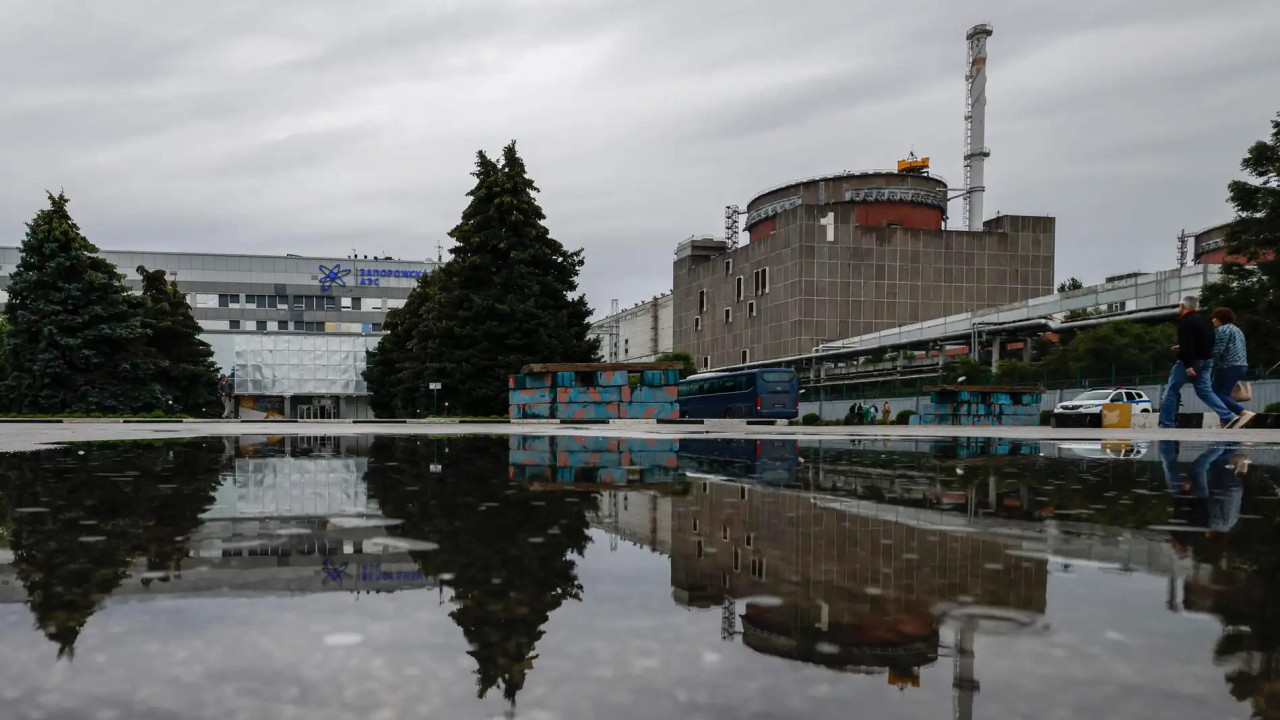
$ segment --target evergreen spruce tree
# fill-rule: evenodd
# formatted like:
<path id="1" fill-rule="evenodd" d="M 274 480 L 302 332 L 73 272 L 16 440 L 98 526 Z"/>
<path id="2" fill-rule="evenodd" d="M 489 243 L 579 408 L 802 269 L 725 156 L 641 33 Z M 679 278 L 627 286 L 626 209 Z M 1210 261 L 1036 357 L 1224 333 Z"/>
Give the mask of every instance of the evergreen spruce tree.
<path id="1" fill-rule="evenodd" d="M 214 414 L 217 410 L 217 372 L 211 347 L 199 337 L 200 327 L 193 317 L 189 303 L 174 281 L 166 280 L 165 270 L 152 270 L 140 265 L 137 270 L 142 279 L 142 324 L 147 333 L 147 345 L 159 365 L 157 378 L 163 392 L 173 400 L 170 410 L 196 416 Z"/>
<path id="2" fill-rule="evenodd" d="M 1280 362 L 1280 113 L 1271 122 L 1272 131 L 1269 139 L 1253 143 L 1241 163 L 1241 169 L 1255 181 L 1235 180 L 1228 184 L 1229 200 L 1237 212 L 1225 238 L 1226 255 L 1242 258 L 1246 263 L 1228 261 L 1222 265 L 1222 279 L 1205 287 L 1203 298 L 1205 307 L 1225 306 L 1232 308 L 1238 316 L 1237 323 L 1247 336 L 1250 364 L 1269 367 Z"/>
<path id="3" fill-rule="evenodd" d="M 3 350 L 3 361 L 11 374 L 0 386 L 0 400 L 14 413 L 84 413 L 131 414 L 166 408 L 168 399 L 154 379 L 157 365 L 146 350 L 146 332 L 141 323 L 142 299 L 130 294 L 115 266 L 97 254 L 98 249 L 83 236 L 67 210 L 68 199 L 62 193 L 49 196 L 50 207 L 37 213 L 28 228 L 17 267 L 11 275 L 4 315 L 11 326 Z"/>
<path id="4" fill-rule="evenodd" d="M 501 165 L 479 151 L 469 205 L 450 235 L 456 242 L 451 258 L 413 292 L 423 294 L 416 315 L 404 314 L 404 332 L 393 341 L 389 335 L 379 347 L 379 374 L 394 356 L 401 361 L 393 383 L 382 382 L 377 392 L 399 391 L 398 403 L 412 403 L 415 415 L 430 410 L 432 399 L 427 383 L 442 382 L 441 402 L 449 400 L 451 411 L 476 415 L 506 414 L 506 376 L 533 362 L 590 362 L 598 359 L 599 340 L 588 337 L 590 309 L 584 296 L 577 293 L 577 277 L 583 263 L 581 251 L 568 252 L 543 225 L 545 215 L 533 196 L 537 191 L 513 142 L 504 148 Z M 374 404 L 385 407 L 389 400 L 375 397 Z"/>
<path id="5" fill-rule="evenodd" d="M 453 595 L 450 616 L 464 634 L 476 664 L 477 697 L 483 698 L 495 690 L 513 707 L 538 656 L 535 648 L 551 615 L 567 601 L 581 599 L 583 589 L 577 574 L 577 561 L 591 541 L 589 517 L 597 508 L 597 496 L 570 492 L 539 492 L 510 480 L 506 442 L 483 437 L 419 440 L 402 437 L 379 438 L 371 448 L 365 482 L 385 514 L 404 522 L 396 528 L 399 535 L 438 543 L 438 550 L 413 555 L 425 575 L 448 573 L 447 585 Z M 423 478 L 412 469 L 443 461 L 442 471 Z"/>
<path id="6" fill-rule="evenodd" d="M 368 352 L 364 374 L 370 396 L 370 406 L 377 418 L 403 418 L 422 417 L 424 408 L 429 409 L 430 405 L 418 405 L 418 390 L 409 383 L 421 375 L 421 368 L 415 365 L 413 349 L 414 335 L 420 325 L 423 311 L 434 291 L 432 274 L 421 277 L 403 307 L 389 311 L 385 318 L 383 327 L 387 333 L 379 342 L 376 348 Z M 428 392 L 424 386 L 422 393 Z"/>
<path id="7" fill-rule="evenodd" d="M 0 507 L 44 507 L 48 512 L 11 514 L 8 543 L 14 554 L 15 571 L 27 594 L 27 603 L 37 626 L 58 648 L 59 657 L 73 658 L 75 645 L 85 625 L 105 600 L 125 581 L 135 558 L 147 558 L 149 569 L 176 570 L 188 553 L 185 538 L 201 525 L 201 514 L 212 506 L 222 467 L 221 443 L 200 441 L 153 444 L 123 443 L 94 444 L 85 450 L 62 448 L 40 452 L 0 455 Z M 99 535 L 101 539 L 86 543 L 85 535 Z"/>
<path id="8" fill-rule="evenodd" d="M 9 375 L 7 368 L 4 361 L 3 351 L 10 328 L 7 320 L 4 315 L 0 315 L 0 384 L 2 384 Z M 0 409 L 4 406 L 0 401 Z"/>

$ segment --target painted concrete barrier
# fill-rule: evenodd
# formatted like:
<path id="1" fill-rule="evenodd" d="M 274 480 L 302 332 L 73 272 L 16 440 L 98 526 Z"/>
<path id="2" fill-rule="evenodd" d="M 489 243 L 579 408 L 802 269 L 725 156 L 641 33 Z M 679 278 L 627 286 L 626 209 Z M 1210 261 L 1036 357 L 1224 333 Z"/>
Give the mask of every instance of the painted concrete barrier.
<path id="1" fill-rule="evenodd" d="M 647 421 L 677 419 L 679 415 L 677 386 L 680 371 L 671 363 L 628 364 L 624 363 L 588 363 L 583 364 L 535 365 L 526 366 L 521 374 L 509 376 L 509 418 L 513 420 L 540 420 L 551 419 L 584 423 L 617 420 Z"/>
<path id="2" fill-rule="evenodd" d="M 928 402 L 920 402 L 917 414 L 911 417 L 911 424 L 923 425 L 984 426 L 1033 426 L 1039 424 L 1039 404 L 1042 398 L 1039 393 L 1010 388 L 974 386 L 937 387 L 931 390 Z"/>
<path id="3" fill-rule="evenodd" d="M 632 389 L 629 402 L 644 403 L 676 403 L 678 398 L 676 385 L 666 386 L 640 386 Z"/>
<path id="4" fill-rule="evenodd" d="M 510 406 L 510 415 L 511 419 L 551 419 L 554 405 L 550 403 L 538 403 L 534 404 L 516 404 Z"/>
<path id="5" fill-rule="evenodd" d="M 674 419 L 679 417 L 679 405 L 673 402 L 659 403 L 646 403 L 633 402 L 620 405 L 620 419 Z"/>
<path id="6" fill-rule="evenodd" d="M 587 485 L 623 485 L 643 483 L 669 483 L 679 477 L 677 454 L 679 440 L 675 438 L 640 439 L 608 438 L 580 435 L 566 436 L 514 436 L 509 439 L 509 460 L 508 477 L 515 481 L 539 485 Z"/>
<path id="7" fill-rule="evenodd" d="M 616 403 L 624 401 L 624 390 L 630 396 L 630 387 L 621 387 L 605 386 L 603 387 L 561 387 L 555 389 L 555 402 L 560 403 Z"/>
<path id="8" fill-rule="evenodd" d="M 540 404 L 549 404 L 553 402 L 553 388 L 544 388 L 518 389 L 509 390 L 509 405 L 515 405 Z"/>

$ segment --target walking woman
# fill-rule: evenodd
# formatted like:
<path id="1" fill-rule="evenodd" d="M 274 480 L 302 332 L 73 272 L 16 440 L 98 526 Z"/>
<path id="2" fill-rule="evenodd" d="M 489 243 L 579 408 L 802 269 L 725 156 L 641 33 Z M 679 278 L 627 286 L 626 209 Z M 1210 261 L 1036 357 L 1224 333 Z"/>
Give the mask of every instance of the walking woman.
<path id="1" fill-rule="evenodd" d="M 1247 372 L 1246 340 L 1243 331 L 1235 324 L 1236 316 L 1230 308 L 1220 307 L 1212 312 L 1212 321 L 1215 328 L 1215 339 L 1213 351 L 1213 365 L 1212 386 L 1213 392 L 1227 408 L 1237 415 L 1237 420 L 1229 427 L 1236 428 L 1243 428 L 1255 418 L 1255 413 L 1249 411 L 1230 396 L 1239 381 L 1243 380 Z"/>

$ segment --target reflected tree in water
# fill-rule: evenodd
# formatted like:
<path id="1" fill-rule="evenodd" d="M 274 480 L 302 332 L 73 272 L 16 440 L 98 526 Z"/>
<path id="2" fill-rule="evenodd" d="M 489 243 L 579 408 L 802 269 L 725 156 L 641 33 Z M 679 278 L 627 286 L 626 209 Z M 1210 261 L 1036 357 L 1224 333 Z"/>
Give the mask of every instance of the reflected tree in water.
<path id="1" fill-rule="evenodd" d="M 550 614 L 567 600 L 581 598 L 575 556 L 581 556 L 590 541 L 588 515 L 596 506 L 595 494 L 534 491 L 508 478 L 507 440 L 487 438 L 422 439 L 408 438 L 381 438 L 372 446 L 366 482 L 387 516 L 403 520 L 402 534 L 439 544 L 438 551 L 413 554 L 426 575 L 448 574 L 455 607 L 449 615 L 462 630 L 477 664 L 477 693 L 481 698 L 497 687 L 508 702 L 514 703 L 537 657 L 536 647 Z M 442 466 L 441 473 L 423 473 L 433 462 Z"/>
<path id="2" fill-rule="evenodd" d="M 1280 718 L 1280 552 L 1280 517 L 1276 499 L 1278 475 L 1274 467 L 1252 467 L 1238 478 L 1243 482 L 1242 514 L 1254 518 L 1234 525 L 1227 534 L 1211 531 L 1182 535 L 1182 544 L 1175 546 L 1191 553 L 1197 568 L 1185 584 L 1185 607 L 1190 610 L 1214 613 L 1225 627 L 1214 649 L 1215 663 L 1227 668 L 1224 676 L 1233 697 L 1251 705 L 1254 718 Z M 1227 473 L 1244 466 L 1242 453 L 1222 467 Z M 1219 478 L 1211 478 L 1209 502 L 1214 502 Z"/>
<path id="3" fill-rule="evenodd" d="M 136 558 L 146 558 L 150 568 L 176 570 L 186 551 L 185 538 L 200 524 L 200 514 L 212 504 L 222 455 L 222 443 L 184 442 L 180 443 L 110 443 L 0 456 L 0 507 L 6 512 L 7 528 L 15 566 L 37 626 L 58 648 L 59 657 L 71 657 L 82 629 L 106 597 L 120 586 Z"/>

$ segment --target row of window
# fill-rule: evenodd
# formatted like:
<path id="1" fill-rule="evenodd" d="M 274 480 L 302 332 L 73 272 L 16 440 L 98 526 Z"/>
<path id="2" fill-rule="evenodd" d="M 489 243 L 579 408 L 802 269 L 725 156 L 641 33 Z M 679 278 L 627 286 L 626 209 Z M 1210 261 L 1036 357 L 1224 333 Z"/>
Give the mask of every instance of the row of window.
<path id="1" fill-rule="evenodd" d="M 740 363 L 745 364 L 750 362 L 750 349 L 742 349 L 740 352 Z M 706 370 L 711 369 L 711 356 L 705 354 L 702 358 L 701 369 Z"/>
<path id="2" fill-rule="evenodd" d="M 722 524 L 721 540 L 726 542 L 731 541 L 731 533 L 728 523 Z M 746 532 L 744 538 L 744 543 L 746 547 L 751 548 L 754 546 L 754 533 Z M 692 530 L 695 535 L 701 534 L 700 519 L 695 517 L 692 524 Z M 708 485 L 704 481 L 704 486 Z"/>
<path id="3" fill-rule="evenodd" d="M 747 304 L 747 317 L 753 318 L 758 316 L 757 306 L 755 301 L 749 301 Z M 723 315 L 723 321 L 725 325 L 733 323 L 733 308 L 724 308 Z M 702 323 L 702 316 L 694 316 L 694 332 L 701 332 L 703 328 Z"/>
<path id="4" fill-rule="evenodd" d="M 758 268 L 753 273 L 753 295 L 757 297 L 768 294 L 770 289 L 769 280 L 769 268 Z M 745 281 L 744 276 L 736 276 L 735 281 L 735 302 L 743 302 L 745 291 Z M 705 313 L 708 308 L 708 291 L 704 289 L 698 291 L 698 308 L 700 313 Z M 726 272 L 731 266 L 731 261 L 726 261 Z"/>
<path id="5" fill-rule="evenodd" d="M 229 320 L 229 330 L 252 330 L 262 332 L 270 331 L 273 327 L 275 331 L 290 331 L 290 325 L 289 321 L 251 321 Z M 291 326 L 294 332 L 314 332 L 321 333 L 326 332 L 326 322 L 294 321 Z M 371 323 L 371 331 L 375 333 L 382 332 L 382 323 Z"/>
<path id="6" fill-rule="evenodd" d="M 382 311 L 402 307 L 405 301 L 401 299 L 354 297 L 348 296 L 337 297 L 330 295 L 295 295 L 291 297 L 286 295 L 240 294 L 229 293 L 215 294 L 198 293 L 191 297 L 193 307 L 200 308 L 214 307 L 225 308 L 320 310 Z"/>
<path id="7" fill-rule="evenodd" d="M 750 560 L 749 574 L 753 577 L 760 580 L 766 579 L 766 558 L 753 556 Z M 733 572 L 741 572 L 741 550 L 737 547 L 733 547 L 732 568 Z M 695 543 L 695 556 L 702 559 L 705 555 L 705 545 L 703 539 L 697 539 Z M 727 588 L 728 584 L 728 575 L 724 574 L 721 581 Z"/>

